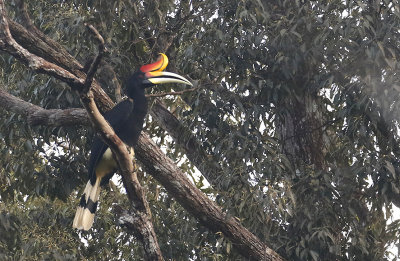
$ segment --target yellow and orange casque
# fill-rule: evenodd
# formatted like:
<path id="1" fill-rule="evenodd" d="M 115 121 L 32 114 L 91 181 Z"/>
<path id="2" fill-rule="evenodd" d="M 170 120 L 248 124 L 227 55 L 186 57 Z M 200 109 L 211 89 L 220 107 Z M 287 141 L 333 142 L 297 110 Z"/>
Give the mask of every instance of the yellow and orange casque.
<path id="1" fill-rule="evenodd" d="M 145 73 L 150 72 L 164 71 L 168 64 L 168 58 L 164 53 L 160 53 L 159 59 L 155 62 L 150 64 L 147 64 L 140 67 L 140 70 Z"/>

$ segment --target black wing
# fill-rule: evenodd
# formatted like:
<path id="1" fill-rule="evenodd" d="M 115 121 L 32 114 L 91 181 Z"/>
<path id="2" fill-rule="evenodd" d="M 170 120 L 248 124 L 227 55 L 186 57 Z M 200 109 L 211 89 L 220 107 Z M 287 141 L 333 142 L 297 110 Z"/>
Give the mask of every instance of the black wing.
<path id="1" fill-rule="evenodd" d="M 111 110 L 104 114 L 104 117 L 109 123 L 114 130 L 118 136 L 120 130 L 123 126 L 133 109 L 133 102 L 128 99 L 119 103 Z M 96 179 L 95 170 L 97 165 L 101 159 L 104 153 L 108 147 L 101 139 L 98 135 L 96 135 L 92 144 L 91 151 L 88 168 L 89 176 L 91 183 L 94 184 Z"/>

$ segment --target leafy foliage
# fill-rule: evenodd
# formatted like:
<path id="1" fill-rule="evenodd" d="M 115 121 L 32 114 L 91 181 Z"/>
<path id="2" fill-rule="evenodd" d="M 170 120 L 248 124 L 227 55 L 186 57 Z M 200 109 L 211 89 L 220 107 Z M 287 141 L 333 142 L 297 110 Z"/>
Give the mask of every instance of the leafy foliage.
<path id="1" fill-rule="evenodd" d="M 394 204 L 400 206 L 398 123 L 399 115 L 399 34 L 400 14 L 396 2 L 391 0 L 351 1 L 336 0 L 314 1 L 252 1 L 248 0 L 218 1 L 28 1 L 30 14 L 39 28 L 61 44 L 84 65 L 97 48 L 85 30 L 84 21 L 93 24 L 104 36 L 109 51 L 97 77 L 110 97 L 114 97 L 111 66 L 121 84 L 135 68 L 153 59 L 159 51 L 166 52 L 171 58 L 169 70 L 189 75 L 200 88 L 196 92 L 186 93 L 180 97 L 168 96 L 162 100 L 193 134 L 205 150 L 221 167 L 213 186 L 203 190 L 229 213 L 288 260 L 390 260 L 389 246 L 399 241 L 399 221 L 392 221 Z M 0 143 L 0 256 L 1 260 L 32 259 L 141 260 L 143 253 L 140 245 L 117 226 L 111 210 L 114 204 L 126 205 L 126 198 L 114 186 L 103 194 L 94 229 L 87 233 L 78 233 L 70 228 L 76 204 L 75 198 L 85 181 L 88 152 L 93 134 L 91 130 L 80 127 L 30 127 L 17 115 L 2 110 L 0 117 L 0 136 L 5 141 Z M 168 195 L 151 177 L 144 173 L 141 181 L 146 188 L 161 249 L 166 259 L 185 260 L 194 259 L 227 260 L 240 259 L 234 247 L 219 234 L 212 233 L 203 227 Z M 67 108 L 80 106 L 78 97 L 62 82 L 29 71 L 10 56 L 2 53 L 0 57 L 1 85 L 14 95 L 45 108 Z M 194 176 L 195 168 L 186 158 L 183 150 L 149 116 L 145 128 L 186 173 Z M 7 7 L 11 18 L 20 21 L 18 10 L 12 3 Z M 181 86 L 166 86 L 155 88 L 153 92 L 169 91 Z M 202 181 L 194 178 L 197 185 L 203 187 Z"/>

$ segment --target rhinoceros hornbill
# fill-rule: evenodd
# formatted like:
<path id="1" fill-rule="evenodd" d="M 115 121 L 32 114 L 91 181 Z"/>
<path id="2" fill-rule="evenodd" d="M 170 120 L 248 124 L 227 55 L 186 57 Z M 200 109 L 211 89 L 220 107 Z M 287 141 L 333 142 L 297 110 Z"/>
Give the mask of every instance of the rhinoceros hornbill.
<path id="1" fill-rule="evenodd" d="M 168 72 L 163 72 L 168 63 L 168 57 L 164 54 L 160 54 L 160 58 L 157 62 L 143 66 L 130 77 L 127 83 L 126 90 L 128 98 L 122 101 L 104 115 L 105 118 L 112 127 L 120 139 L 127 145 L 133 148 L 137 143 L 138 139 L 142 130 L 144 121 L 147 111 L 147 101 L 145 95 L 145 88 L 151 87 L 157 84 L 170 83 L 180 83 L 192 85 L 189 81 L 180 75 Z M 94 214 L 97 207 L 101 186 L 107 184 L 114 173 L 117 169 L 117 164 L 109 147 L 96 135 L 92 145 L 88 168 L 89 176 L 89 180 L 86 186 L 75 215 L 72 227 L 85 230 L 91 229 L 94 219 Z"/>

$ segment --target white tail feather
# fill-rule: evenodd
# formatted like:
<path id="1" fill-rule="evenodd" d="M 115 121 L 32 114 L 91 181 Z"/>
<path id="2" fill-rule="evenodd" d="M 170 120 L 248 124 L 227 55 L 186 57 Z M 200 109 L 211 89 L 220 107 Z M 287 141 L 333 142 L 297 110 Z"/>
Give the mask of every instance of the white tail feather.
<path id="1" fill-rule="evenodd" d="M 89 230 L 92 226 L 94 219 L 94 213 L 90 213 L 92 212 L 87 208 L 86 209 L 86 204 L 88 204 L 89 199 L 95 203 L 97 203 L 99 198 L 100 192 L 100 178 L 97 178 L 95 184 L 92 186 L 89 180 L 87 184 L 84 191 L 85 199 L 85 207 L 81 206 L 82 205 L 78 206 L 74 219 L 73 224 L 73 228 L 81 229 L 85 230 Z"/>

